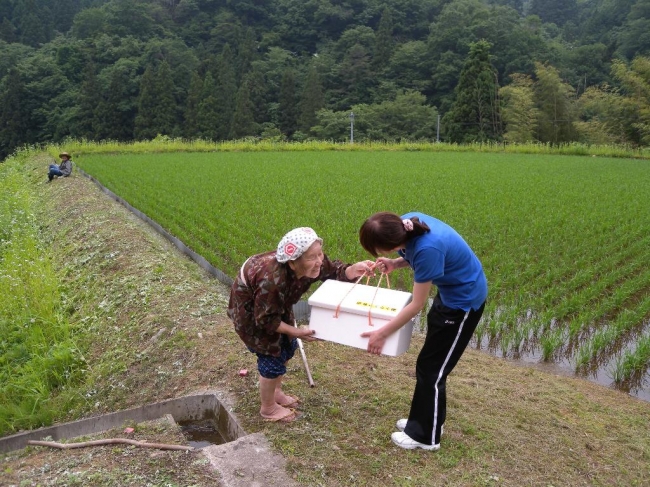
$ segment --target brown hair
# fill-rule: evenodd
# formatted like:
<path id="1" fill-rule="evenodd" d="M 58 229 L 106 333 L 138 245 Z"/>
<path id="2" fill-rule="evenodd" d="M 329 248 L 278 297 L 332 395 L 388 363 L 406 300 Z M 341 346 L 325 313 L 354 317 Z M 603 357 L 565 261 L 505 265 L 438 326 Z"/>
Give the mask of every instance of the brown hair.
<path id="1" fill-rule="evenodd" d="M 420 222 L 418 217 L 411 217 L 410 219 L 413 223 L 413 228 L 410 232 L 405 229 L 402 218 L 398 215 L 390 212 L 378 212 L 369 217 L 362 225 L 359 232 L 360 243 L 365 250 L 375 257 L 377 257 L 379 252 L 390 251 L 405 244 L 410 239 L 421 235 L 429 231 L 429 227 L 424 223 Z"/>

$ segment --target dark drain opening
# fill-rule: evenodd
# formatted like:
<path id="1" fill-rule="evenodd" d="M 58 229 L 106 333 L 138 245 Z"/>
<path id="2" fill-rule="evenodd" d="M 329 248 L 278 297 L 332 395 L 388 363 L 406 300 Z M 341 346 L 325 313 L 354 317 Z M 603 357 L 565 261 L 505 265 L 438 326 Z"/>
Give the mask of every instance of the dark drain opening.
<path id="1" fill-rule="evenodd" d="M 187 440 L 189 445 L 195 448 L 201 448 L 213 445 L 218 445 L 227 443 L 228 441 L 222 433 L 217 428 L 214 421 L 210 419 L 206 420 L 190 420 L 178 421 L 177 424 L 179 425 L 184 436 Z"/>

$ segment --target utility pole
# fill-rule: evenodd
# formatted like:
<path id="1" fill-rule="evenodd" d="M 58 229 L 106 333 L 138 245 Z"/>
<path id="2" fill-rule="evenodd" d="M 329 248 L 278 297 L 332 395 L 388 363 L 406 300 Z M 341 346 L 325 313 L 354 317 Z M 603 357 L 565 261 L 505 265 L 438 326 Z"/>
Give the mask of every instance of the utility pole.
<path id="1" fill-rule="evenodd" d="M 349 116 L 350 118 L 350 144 L 353 144 L 354 142 L 354 113 L 352 112 L 351 111 Z"/>

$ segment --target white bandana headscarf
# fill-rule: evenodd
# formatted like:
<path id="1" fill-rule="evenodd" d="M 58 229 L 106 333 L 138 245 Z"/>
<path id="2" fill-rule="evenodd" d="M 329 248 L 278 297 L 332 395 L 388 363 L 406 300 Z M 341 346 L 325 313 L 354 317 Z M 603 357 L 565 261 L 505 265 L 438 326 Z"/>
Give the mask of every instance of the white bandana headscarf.
<path id="1" fill-rule="evenodd" d="M 292 230 L 285 235 L 280 241 L 277 247 L 276 256 L 276 260 L 281 263 L 285 263 L 289 261 L 298 259 L 315 241 L 324 242 L 318 236 L 312 228 L 306 227 L 300 227 Z"/>

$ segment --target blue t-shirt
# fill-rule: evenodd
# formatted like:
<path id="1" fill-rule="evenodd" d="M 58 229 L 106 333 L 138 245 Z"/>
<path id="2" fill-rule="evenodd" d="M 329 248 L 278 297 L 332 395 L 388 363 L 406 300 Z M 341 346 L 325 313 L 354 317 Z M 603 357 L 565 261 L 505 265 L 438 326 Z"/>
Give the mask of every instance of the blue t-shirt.
<path id="1" fill-rule="evenodd" d="M 414 270 L 414 282 L 419 283 L 432 282 L 438 289 L 442 303 L 448 307 L 467 311 L 471 309 L 478 310 L 487 298 L 487 281 L 481 263 L 464 239 L 451 227 L 445 223 L 433 217 L 417 212 L 410 212 L 401 217 L 405 219 L 417 216 L 421 222 L 425 223 L 429 226 L 430 231 L 418 237 L 413 238 L 407 242 L 405 251 L 399 250 L 399 255 L 405 259 Z"/>

